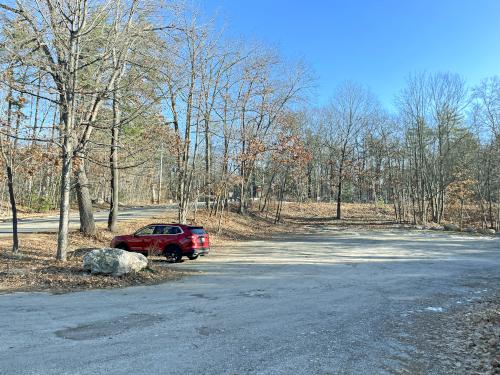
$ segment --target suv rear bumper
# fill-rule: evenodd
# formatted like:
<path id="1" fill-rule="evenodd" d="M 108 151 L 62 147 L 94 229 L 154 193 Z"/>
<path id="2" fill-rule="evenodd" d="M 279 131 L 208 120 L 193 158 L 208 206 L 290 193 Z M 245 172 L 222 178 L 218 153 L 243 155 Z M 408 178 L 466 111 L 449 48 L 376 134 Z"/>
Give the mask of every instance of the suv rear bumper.
<path id="1" fill-rule="evenodd" d="M 200 255 L 201 256 L 207 255 L 210 251 L 210 247 L 205 247 L 207 248 L 200 248 L 190 249 L 190 250 L 185 252 L 185 254 L 188 254 L 194 256 Z"/>

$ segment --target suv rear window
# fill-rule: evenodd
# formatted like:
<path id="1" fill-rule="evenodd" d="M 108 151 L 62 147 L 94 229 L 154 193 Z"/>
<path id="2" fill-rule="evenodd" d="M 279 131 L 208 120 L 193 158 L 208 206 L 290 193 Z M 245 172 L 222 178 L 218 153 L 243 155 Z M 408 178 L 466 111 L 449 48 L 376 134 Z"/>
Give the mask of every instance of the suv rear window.
<path id="1" fill-rule="evenodd" d="M 206 234 L 206 230 L 205 232 L 204 228 L 200 227 L 191 227 L 190 230 L 193 234 L 199 235 Z"/>

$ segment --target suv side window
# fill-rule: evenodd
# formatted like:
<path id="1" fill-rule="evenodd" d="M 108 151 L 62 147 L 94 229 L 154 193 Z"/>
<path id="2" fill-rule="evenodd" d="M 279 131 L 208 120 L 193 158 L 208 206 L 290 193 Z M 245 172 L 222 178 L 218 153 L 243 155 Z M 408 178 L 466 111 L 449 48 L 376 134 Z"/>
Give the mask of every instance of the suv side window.
<path id="1" fill-rule="evenodd" d="M 174 235 L 182 233 L 182 231 L 179 227 L 175 226 L 173 226 L 169 227 L 168 235 L 169 234 Z"/>
<path id="2" fill-rule="evenodd" d="M 156 227 L 152 226 L 148 226 L 144 228 L 143 228 L 136 232 L 136 235 L 140 236 L 149 235 L 153 234 L 154 228 Z"/>
<path id="3" fill-rule="evenodd" d="M 156 235 L 161 235 L 166 234 L 168 233 L 168 229 L 169 227 L 162 225 L 160 226 L 155 226 L 155 228 L 153 234 Z"/>

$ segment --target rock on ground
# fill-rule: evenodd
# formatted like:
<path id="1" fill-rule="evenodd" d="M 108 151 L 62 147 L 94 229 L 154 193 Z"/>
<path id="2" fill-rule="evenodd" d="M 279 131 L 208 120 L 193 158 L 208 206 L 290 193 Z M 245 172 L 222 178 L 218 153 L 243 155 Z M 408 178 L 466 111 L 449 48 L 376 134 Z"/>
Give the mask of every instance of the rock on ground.
<path id="1" fill-rule="evenodd" d="M 449 223 L 451 224 L 445 224 L 444 226 L 444 230 L 447 231 L 460 231 L 460 229 L 457 225 L 453 224 Z"/>
<path id="2" fill-rule="evenodd" d="M 93 274 L 110 274 L 114 276 L 119 276 L 133 272 L 137 272 L 147 267 L 148 263 L 147 259 L 144 255 L 136 253 L 128 252 L 124 250 L 111 248 L 105 248 L 103 249 L 95 249 L 85 255 L 83 259 L 83 266 L 84 270 L 89 271 Z"/>

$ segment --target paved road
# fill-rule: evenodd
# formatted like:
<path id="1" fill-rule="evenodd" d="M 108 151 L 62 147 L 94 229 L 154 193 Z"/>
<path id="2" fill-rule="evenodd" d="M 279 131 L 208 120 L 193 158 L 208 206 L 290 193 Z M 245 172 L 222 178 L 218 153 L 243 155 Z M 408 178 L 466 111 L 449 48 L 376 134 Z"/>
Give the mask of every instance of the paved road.
<path id="1" fill-rule="evenodd" d="M 209 257 L 193 262 L 185 262 L 174 266 L 200 272 L 176 282 L 153 286 L 83 292 L 59 295 L 23 293 L 0 296 L 0 374 L 25 374 L 135 374 L 324 374 L 435 373 L 460 373 L 432 359 L 432 349 L 414 345 L 413 336 L 423 316 L 429 319 L 487 294 L 499 280 L 500 242 L 498 238 L 470 237 L 433 232 L 379 231 L 351 232 L 326 229 L 275 240 L 247 242 L 235 247 L 221 249 Z"/>
<path id="2" fill-rule="evenodd" d="M 21 233 L 30 233 L 55 232 L 58 230 L 59 220 L 59 216 L 57 215 L 30 219 L 20 219 L 18 225 L 18 231 Z M 172 210 L 176 208 L 176 205 L 163 205 L 161 206 L 155 206 L 133 207 L 121 208 L 118 216 L 118 220 L 124 220 L 138 218 L 144 218 L 151 217 L 163 214 L 167 210 Z M 10 221 L 0 223 L 0 236 L 5 235 L 12 234 L 12 225 Z M 96 222 L 107 222 L 109 211 L 105 210 L 94 212 L 94 217 Z M 79 228 L 79 218 L 78 213 L 73 213 L 70 218 L 70 228 Z"/>

